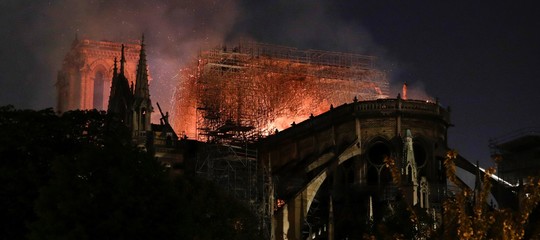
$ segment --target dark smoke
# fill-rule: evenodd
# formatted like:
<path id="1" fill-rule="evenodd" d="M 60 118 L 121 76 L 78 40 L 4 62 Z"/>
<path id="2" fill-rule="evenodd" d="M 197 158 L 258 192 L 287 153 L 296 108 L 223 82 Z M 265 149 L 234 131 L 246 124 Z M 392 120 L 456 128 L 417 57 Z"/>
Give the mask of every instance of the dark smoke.
<path id="1" fill-rule="evenodd" d="M 56 80 L 56 72 L 61 68 L 62 60 L 76 35 L 81 39 L 107 40 L 125 42 L 138 40 L 144 32 L 147 45 L 147 56 L 152 77 L 151 94 L 154 102 L 160 102 L 165 111 L 169 110 L 173 91 L 179 78 L 178 73 L 183 66 L 193 60 L 199 50 L 220 45 L 223 41 L 233 45 L 241 39 L 248 39 L 268 43 L 296 47 L 302 49 L 316 49 L 374 55 L 378 57 L 380 67 L 388 73 L 391 80 L 397 70 L 396 64 L 388 60 L 384 49 L 376 45 L 368 32 L 360 23 L 353 21 L 351 16 L 341 15 L 340 3 L 325 0 L 313 1 L 304 0 L 294 1 L 259 1 L 237 0 L 214 1 L 210 0 L 186 1 L 158 0 L 53 0 L 49 1 L 17 0 L 8 0 L 1 3 L 1 33 L 3 37 L 1 57 L 3 71 L 0 104 L 14 104 L 18 107 L 33 108 L 42 108 L 54 106 L 56 100 L 54 84 Z"/>
<path id="2" fill-rule="evenodd" d="M 357 16 L 360 9 L 367 7 L 359 1 L 303 0 L 289 1 L 285 0 L 273 1 L 257 1 L 243 0 L 241 5 L 243 9 L 233 30 L 233 36 L 248 36 L 258 41 L 294 47 L 301 49 L 315 49 L 329 51 L 346 52 L 376 56 L 376 67 L 385 72 L 391 85 L 389 97 L 396 97 L 405 81 L 409 83 L 409 97 L 425 100 L 433 100 L 424 90 L 424 84 L 413 76 L 402 75 L 412 67 L 395 59 L 385 48 L 374 41 L 371 32 L 386 31 L 385 29 L 376 28 L 377 24 L 371 24 L 369 29 L 360 21 L 361 17 Z"/>
<path id="3" fill-rule="evenodd" d="M 200 0 L 196 1 L 138 0 L 92 1 L 84 0 L 59 0 L 46 2 L 22 0 L 24 1 L 10 1 L 2 3 L 2 36 L 8 38 L 3 40 L 2 53 L 2 61 L 10 66 L 5 69 L 9 76 L 2 76 L 2 90 L 1 104 L 13 103 L 21 107 L 41 108 L 54 106 L 56 100 L 54 84 L 56 79 L 56 73 L 61 67 L 63 59 L 76 35 L 81 39 L 107 40 L 123 42 L 138 40 L 145 32 L 147 47 L 147 56 L 152 77 L 151 92 L 153 100 L 160 102 L 164 108 L 168 108 L 175 77 L 184 61 L 195 55 L 205 45 L 213 46 L 223 41 L 225 34 L 230 31 L 237 14 L 237 3 L 233 1 L 220 1 Z"/>

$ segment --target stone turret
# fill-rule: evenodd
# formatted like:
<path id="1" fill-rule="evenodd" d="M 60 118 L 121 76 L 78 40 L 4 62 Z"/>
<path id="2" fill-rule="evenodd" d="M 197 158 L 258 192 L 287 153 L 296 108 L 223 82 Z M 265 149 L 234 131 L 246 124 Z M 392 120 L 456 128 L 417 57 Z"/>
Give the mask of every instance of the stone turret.
<path id="1" fill-rule="evenodd" d="M 122 45 L 120 64 L 120 69 L 119 73 L 115 58 L 112 83 L 108 107 L 108 112 L 123 122 L 131 129 L 133 140 L 138 146 L 145 146 L 151 133 L 151 114 L 153 110 L 149 92 L 149 77 L 144 46 L 144 35 L 141 41 L 139 57 L 135 80 L 135 86 L 130 85 L 125 73 L 125 64 L 124 45 Z"/>
<path id="2" fill-rule="evenodd" d="M 133 125 L 132 130 L 134 139 L 140 144 L 144 142 L 149 131 L 151 131 L 151 113 L 153 112 L 153 108 L 151 102 L 149 91 L 148 67 L 146 61 L 146 56 L 144 46 L 144 34 L 141 40 L 141 49 L 137 68 L 135 86 L 134 92 L 133 113 Z"/>
<path id="3" fill-rule="evenodd" d="M 120 72 L 116 73 L 117 69 L 115 60 L 115 64 L 108 106 L 108 113 L 119 119 L 123 122 L 126 126 L 131 127 L 132 123 L 132 118 L 131 114 L 133 103 L 133 95 L 131 91 L 129 86 L 129 82 L 125 75 L 125 69 L 124 65 L 126 61 L 124 53 L 124 45 L 122 45 L 120 64 Z"/>
<path id="4" fill-rule="evenodd" d="M 418 189 L 419 185 L 418 182 L 417 169 L 417 165 L 415 159 L 413 145 L 413 140 L 411 131 L 407 128 L 404 146 L 404 157 L 405 163 L 402 172 L 407 180 L 405 184 L 406 184 L 408 188 L 412 188 L 412 191 L 409 191 L 411 204 L 414 205 L 418 204 Z"/>

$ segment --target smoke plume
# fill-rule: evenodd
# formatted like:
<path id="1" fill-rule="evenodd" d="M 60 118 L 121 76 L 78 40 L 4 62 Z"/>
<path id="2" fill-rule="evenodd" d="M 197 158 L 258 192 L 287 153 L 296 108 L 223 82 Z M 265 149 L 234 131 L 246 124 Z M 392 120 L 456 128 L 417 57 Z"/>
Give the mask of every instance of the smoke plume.
<path id="1" fill-rule="evenodd" d="M 225 35 L 230 31 L 238 12 L 236 1 L 219 1 L 201 0 L 197 1 L 139 0 L 90 1 L 84 0 L 57 0 L 48 2 L 26 1 L 6 3 L 9 21 L 2 21 L 2 28 L 11 30 L 9 34 L 1 34 L 10 38 L 11 44 L 20 46 L 20 51 L 27 56 L 19 60 L 25 64 L 12 64 L 23 70 L 15 76 L 34 79 L 22 79 L 28 87 L 25 91 L 14 95 L 12 99 L 1 99 L 7 103 L 19 102 L 22 107 L 40 108 L 54 106 L 56 71 L 61 68 L 63 60 L 77 34 L 79 39 L 107 40 L 122 42 L 128 42 L 140 39 L 144 32 L 147 45 L 147 56 L 152 77 L 151 92 L 153 100 L 161 103 L 164 108 L 168 108 L 175 78 L 181 65 L 206 45 L 214 46 L 223 41 Z M 5 62 L 15 61 L 2 54 Z M 23 99 L 13 101 L 18 95 L 24 95 Z M 6 83 L 8 78 L 1 81 Z"/>
<path id="2" fill-rule="evenodd" d="M 124 42 L 137 41 L 144 32 L 147 45 L 147 57 L 152 78 L 150 89 L 153 101 L 161 104 L 165 111 L 170 110 L 173 91 L 177 85 L 179 70 L 194 60 L 199 50 L 220 45 L 225 42 L 234 44 L 240 39 L 248 39 L 268 43 L 296 47 L 302 49 L 316 49 L 374 55 L 378 57 L 379 67 L 388 73 L 388 78 L 393 79 L 392 73 L 397 71 L 394 63 L 387 61 L 385 50 L 374 43 L 367 29 L 363 28 L 361 23 L 351 20 L 350 16 L 342 15 L 343 4 L 327 0 L 310 1 L 306 0 L 291 1 L 205 0 L 194 1 L 182 0 L 178 1 L 168 0 L 59 0 L 43 1 L 21 0 L 6 0 L 1 3 L 0 32 L 4 37 L 1 58 L 5 73 L 0 82 L 2 86 L 0 104 L 14 104 L 19 107 L 32 108 L 42 108 L 54 106 L 56 100 L 55 89 L 56 73 L 62 66 L 62 61 L 76 35 L 81 39 L 106 40 Z"/>

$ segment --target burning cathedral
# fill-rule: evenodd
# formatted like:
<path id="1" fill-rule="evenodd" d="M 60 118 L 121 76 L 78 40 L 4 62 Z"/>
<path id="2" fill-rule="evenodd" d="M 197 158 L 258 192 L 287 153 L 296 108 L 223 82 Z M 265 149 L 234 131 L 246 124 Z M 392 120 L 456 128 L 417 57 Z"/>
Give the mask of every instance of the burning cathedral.
<path id="1" fill-rule="evenodd" d="M 384 73 L 376 68 L 374 57 L 352 54 L 298 49 L 257 43 L 243 43 L 231 48 L 221 47 L 201 52 L 196 61 L 182 72 L 184 76 L 176 89 L 171 125 L 167 116 L 163 115 L 161 124 L 150 124 L 150 114 L 154 109 L 150 98 L 147 66 L 144 42 L 122 45 L 117 43 L 86 40 L 76 40 L 66 57 L 57 79 L 58 104 L 57 111 L 62 112 L 73 109 L 106 109 L 114 113 L 131 128 L 135 143 L 143 143 L 146 139 L 159 138 L 165 131 L 170 137 L 161 152 L 175 153 L 166 157 L 158 152 L 158 158 L 174 169 L 174 161 L 184 166 L 182 170 L 196 173 L 215 182 L 232 195 L 247 204 L 259 218 L 261 230 L 265 239 L 338 239 L 361 237 L 366 229 L 357 227 L 380 221 L 402 201 L 425 212 L 435 228 L 442 222 L 442 201 L 448 194 L 443 162 L 447 149 L 447 130 L 451 126 L 449 109 L 443 107 L 437 102 L 407 99 L 405 93 L 389 99 L 388 82 Z M 185 137 L 178 140 L 171 126 Z"/>

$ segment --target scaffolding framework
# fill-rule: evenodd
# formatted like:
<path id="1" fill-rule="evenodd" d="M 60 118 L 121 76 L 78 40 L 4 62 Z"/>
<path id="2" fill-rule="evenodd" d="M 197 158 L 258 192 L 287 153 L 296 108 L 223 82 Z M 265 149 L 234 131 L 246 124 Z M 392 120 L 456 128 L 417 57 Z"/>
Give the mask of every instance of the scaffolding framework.
<path id="1" fill-rule="evenodd" d="M 230 145 L 212 144 L 207 144 L 197 157 L 196 170 L 197 174 L 213 182 L 232 196 L 241 201 L 249 205 L 251 209 L 254 213 L 258 213 L 261 205 L 261 196 L 260 176 L 257 161 L 257 151 L 249 148 Z"/>
<path id="2" fill-rule="evenodd" d="M 203 148 L 198 151 L 195 169 L 197 175 L 211 181 L 231 196 L 248 206 L 250 210 L 257 218 L 258 228 L 263 236 L 263 239 L 270 239 L 271 225 L 271 216 L 274 210 L 272 201 L 269 202 L 268 196 L 272 193 L 271 174 L 268 170 L 258 163 L 258 151 L 248 146 L 238 146 L 222 144 L 207 144 L 202 145 Z"/>
<path id="3" fill-rule="evenodd" d="M 251 42 L 244 42 L 231 49 L 222 47 L 200 52 L 197 63 L 183 71 L 183 79 L 176 91 L 175 128 L 189 136 L 207 142 L 234 144 L 254 141 L 260 137 L 288 127 L 291 123 L 305 120 L 312 114 L 319 114 L 328 110 L 331 105 L 337 106 L 350 101 L 355 97 L 362 101 L 388 97 L 388 82 L 384 73 L 374 67 L 374 57 L 348 53 L 342 53 L 313 50 L 299 50 L 294 48 Z"/>

